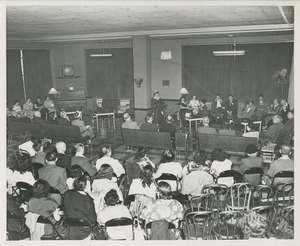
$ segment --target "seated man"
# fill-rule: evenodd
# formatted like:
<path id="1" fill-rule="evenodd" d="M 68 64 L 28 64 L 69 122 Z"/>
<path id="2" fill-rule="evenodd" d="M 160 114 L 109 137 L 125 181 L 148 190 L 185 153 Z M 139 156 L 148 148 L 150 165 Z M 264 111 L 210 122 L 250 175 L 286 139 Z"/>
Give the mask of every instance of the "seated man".
<path id="1" fill-rule="evenodd" d="M 159 131 L 162 132 L 170 132 L 171 138 L 174 139 L 175 139 L 176 128 L 172 123 L 173 119 L 171 115 L 168 115 L 165 122 L 160 124 L 159 127 Z"/>
<path id="2" fill-rule="evenodd" d="M 80 166 L 85 172 L 87 172 L 90 177 L 94 176 L 97 172 L 96 168 L 93 162 L 82 154 L 84 154 L 84 145 L 81 143 L 77 143 L 75 146 L 76 155 L 71 158 L 71 166 L 72 166 L 76 164 Z"/>
<path id="3" fill-rule="evenodd" d="M 39 111 L 34 111 L 33 116 L 34 116 L 32 120 L 32 123 L 37 123 L 43 125 L 47 122 L 41 118 L 41 112 Z"/>
<path id="4" fill-rule="evenodd" d="M 246 152 L 247 157 L 241 160 L 242 163 L 239 168 L 238 171 L 242 174 L 246 169 L 254 167 L 258 167 L 263 168 L 263 159 L 260 157 L 258 157 L 258 150 L 256 146 L 254 145 L 248 145 L 245 152 Z"/>
<path id="5" fill-rule="evenodd" d="M 279 172 L 284 171 L 294 171 L 294 160 L 289 158 L 289 156 L 291 153 L 291 147 L 287 145 L 282 145 L 279 151 L 281 155 L 281 157 L 277 160 L 273 161 L 270 165 L 270 167 L 264 179 L 265 183 L 269 185 L 273 182 L 272 181 L 271 179 Z M 285 183 L 287 182 L 291 182 L 293 181 L 289 178 L 279 178 L 275 181 L 274 185 L 281 182 Z"/>
<path id="6" fill-rule="evenodd" d="M 61 125 L 67 126 L 71 125 L 71 123 L 65 111 L 61 111 L 60 113 L 60 117 L 58 119 L 58 124 Z"/>
<path id="7" fill-rule="evenodd" d="M 241 118 L 245 121 L 246 121 L 250 122 L 248 121 L 253 118 L 255 111 L 256 107 L 255 109 L 254 103 L 253 101 L 249 101 L 249 103 L 248 103 L 243 111 L 242 116 L 241 114 Z"/>
<path id="8" fill-rule="evenodd" d="M 62 194 L 64 194 L 68 189 L 68 187 L 66 183 L 67 177 L 66 169 L 56 166 L 57 159 L 57 155 L 56 151 L 52 151 L 52 152 L 47 153 L 45 158 L 46 166 L 43 167 L 38 170 L 39 178 L 47 181 L 50 185 L 51 186 L 57 189 Z M 61 202 L 61 198 L 58 194 L 53 194 L 53 198 L 60 204 Z"/>
<path id="9" fill-rule="evenodd" d="M 269 142 L 276 142 L 277 137 L 279 132 L 284 129 L 284 126 L 282 122 L 282 118 L 278 115 L 275 115 L 273 118 L 273 124 L 267 128 L 267 130 L 262 132 L 261 135 L 260 140 L 262 143 Z"/>
<path id="10" fill-rule="evenodd" d="M 263 125 L 265 124 L 264 119 L 268 111 L 268 107 L 266 103 L 265 104 L 263 95 L 260 95 L 259 98 L 259 100 L 256 106 L 255 115 L 255 119 L 257 120 L 261 120 Z"/>
<path id="11" fill-rule="evenodd" d="M 23 132 L 19 137 L 19 142 L 21 143 L 18 147 L 19 150 L 23 150 L 28 152 L 29 153 L 31 157 L 35 156 L 36 152 L 33 148 L 33 145 L 35 141 L 36 143 L 38 139 L 34 137 L 33 138 L 29 132 Z"/>
<path id="12" fill-rule="evenodd" d="M 125 122 L 123 123 L 121 127 L 124 128 L 131 129 L 135 129 L 139 130 L 140 128 L 140 127 L 137 122 L 131 120 L 131 118 L 129 114 L 128 113 L 124 113 L 123 117 Z"/>
<path id="13" fill-rule="evenodd" d="M 223 118 L 225 106 L 224 103 L 219 94 L 217 94 L 215 99 L 212 103 L 211 110 L 212 117 L 217 120 L 221 119 L 222 118 Z"/>
<path id="14" fill-rule="evenodd" d="M 57 142 L 55 146 L 57 150 L 57 155 L 58 159 L 56 165 L 67 169 L 71 167 L 71 158 L 65 154 L 66 148 L 66 144 L 64 142 L 60 141 L 61 142 Z"/>
<path id="15" fill-rule="evenodd" d="M 88 125 L 86 126 L 84 122 L 80 119 L 80 112 L 76 112 L 73 117 L 74 117 L 74 120 L 71 122 L 72 126 L 78 126 L 80 130 L 81 134 L 83 138 L 89 136 L 91 139 L 94 138 L 93 129 L 92 127 Z"/>
<path id="16" fill-rule="evenodd" d="M 43 143 L 42 145 L 41 141 L 39 141 L 33 144 L 33 148 L 36 152 L 36 155 L 32 157 L 32 163 L 40 163 L 44 165 L 45 166 L 46 164 L 45 159 L 46 155 L 46 151 L 45 153 L 43 149 L 44 148 Z"/>
<path id="17" fill-rule="evenodd" d="M 202 122 L 203 124 L 203 126 L 202 127 L 198 127 L 197 132 L 201 134 L 218 134 L 216 130 L 216 129 L 213 128 L 209 126 L 209 123 L 210 121 L 208 117 L 204 117 Z"/>
<path id="18" fill-rule="evenodd" d="M 157 129 L 155 125 L 153 123 L 153 119 L 152 115 L 148 114 L 147 114 L 145 118 L 145 123 L 142 124 L 140 128 L 140 130 L 146 131 L 150 131 L 154 132 L 158 130 Z"/>
<path id="19" fill-rule="evenodd" d="M 236 100 L 233 97 L 233 95 L 229 95 L 228 98 L 228 99 L 225 104 L 225 118 L 236 119 L 237 117 L 238 108 L 238 104 Z"/>

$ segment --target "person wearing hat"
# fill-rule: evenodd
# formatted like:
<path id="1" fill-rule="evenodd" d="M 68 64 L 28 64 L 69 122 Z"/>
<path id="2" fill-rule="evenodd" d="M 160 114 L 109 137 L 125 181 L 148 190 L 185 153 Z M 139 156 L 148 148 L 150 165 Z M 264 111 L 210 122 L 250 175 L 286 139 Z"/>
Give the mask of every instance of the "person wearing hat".
<path id="1" fill-rule="evenodd" d="M 270 142 L 275 142 L 280 131 L 284 129 L 284 124 L 282 123 L 282 119 L 279 115 L 275 115 L 273 118 L 273 124 L 268 127 L 267 130 L 263 131 L 260 138 L 261 143 Z"/>
<path id="2" fill-rule="evenodd" d="M 246 169 L 254 167 L 258 167 L 263 168 L 263 159 L 260 157 L 258 157 L 258 148 L 254 145 L 248 145 L 245 151 L 246 154 L 246 158 L 242 159 L 241 162 L 242 163 L 239 168 L 238 171 L 242 174 Z"/>
<path id="3" fill-rule="evenodd" d="M 78 126 L 80 130 L 81 134 L 83 138 L 89 136 L 91 139 L 94 138 L 93 129 L 92 127 L 88 125 L 86 126 L 84 122 L 80 119 L 80 113 L 81 112 L 77 111 L 76 112 L 73 116 L 74 118 L 72 122 L 71 121 L 72 126 Z"/>
<path id="4" fill-rule="evenodd" d="M 163 110 L 163 106 L 164 104 L 162 100 L 159 96 L 159 92 L 158 91 L 154 91 L 153 96 L 152 100 L 151 98 L 151 103 L 152 113 L 154 121 L 154 124 L 161 124 L 163 121 L 163 114 L 164 114 Z"/>

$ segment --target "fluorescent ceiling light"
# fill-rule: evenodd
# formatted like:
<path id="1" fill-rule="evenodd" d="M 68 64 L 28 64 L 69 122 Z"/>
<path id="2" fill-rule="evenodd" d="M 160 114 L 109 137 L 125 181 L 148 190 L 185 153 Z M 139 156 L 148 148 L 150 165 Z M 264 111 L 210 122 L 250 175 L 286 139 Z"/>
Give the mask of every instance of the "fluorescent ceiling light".
<path id="1" fill-rule="evenodd" d="M 245 55 L 245 50 L 234 50 L 232 51 L 213 51 L 213 55 L 216 56 L 240 56 Z"/>
<path id="2" fill-rule="evenodd" d="M 88 56 L 93 57 L 111 57 L 114 55 L 112 54 L 91 54 Z"/>

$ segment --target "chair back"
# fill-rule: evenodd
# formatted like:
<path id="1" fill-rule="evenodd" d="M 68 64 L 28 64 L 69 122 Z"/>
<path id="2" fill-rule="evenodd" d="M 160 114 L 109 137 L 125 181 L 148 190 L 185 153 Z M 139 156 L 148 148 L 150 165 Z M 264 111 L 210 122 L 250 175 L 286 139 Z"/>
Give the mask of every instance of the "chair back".
<path id="1" fill-rule="evenodd" d="M 277 206 L 278 207 L 285 207 L 294 205 L 294 183 L 278 183 L 276 186 L 276 191 L 274 196 L 273 205 Z"/>
<path id="2" fill-rule="evenodd" d="M 72 218 L 66 218 L 63 223 L 65 225 L 63 226 L 69 227 L 73 226 L 80 227 L 89 227 L 93 226 L 91 225 L 86 221 L 82 219 Z"/>
<path id="3" fill-rule="evenodd" d="M 249 211 L 250 207 L 250 203 L 252 191 L 252 187 L 251 184 L 247 183 L 236 183 L 231 186 L 226 201 L 226 208 L 231 211 L 238 211 L 240 212 L 245 211 Z"/>
<path id="4" fill-rule="evenodd" d="M 206 240 L 211 239 L 212 233 L 211 234 L 212 228 L 212 219 L 213 213 L 210 211 L 196 211 L 194 212 L 190 212 L 185 215 L 184 220 L 183 230 L 185 235 L 188 240 L 195 240 L 204 239 Z"/>
<path id="5" fill-rule="evenodd" d="M 191 211 L 211 211 L 213 208 L 214 196 L 215 195 L 210 193 L 208 194 L 202 194 L 198 196 L 192 197 L 191 196 L 190 205 Z"/>
<path id="6" fill-rule="evenodd" d="M 178 191 L 179 187 L 179 181 L 177 177 L 173 174 L 167 173 L 163 173 L 161 176 L 156 179 L 157 184 L 158 184 L 162 181 L 164 181 L 170 184 L 170 185 L 172 189 L 172 191 Z"/>
<path id="7" fill-rule="evenodd" d="M 105 225 L 105 226 L 109 239 L 114 240 L 132 240 L 133 238 L 133 220 L 129 218 L 116 218 L 118 219 L 113 219 L 106 222 Z"/>
<path id="8" fill-rule="evenodd" d="M 202 192 L 204 194 L 212 194 L 214 195 L 212 207 L 214 211 L 223 211 L 225 208 L 225 199 L 229 190 L 229 189 L 226 185 L 222 184 L 208 184 L 203 187 Z"/>
<path id="9" fill-rule="evenodd" d="M 277 183 L 281 183 L 292 182 L 294 177 L 294 172 L 292 171 L 281 171 L 277 173 L 276 173 L 273 178 L 272 183 L 272 185 L 276 185 Z"/>
<path id="10" fill-rule="evenodd" d="M 252 193 L 252 207 L 261 206 L 265 206 L 272 205 L 273 203 L 274 194 L 274 190 L 272 186 L 266 185 L 259 185 L 255 187 Z"/>
<path id="11" fill-rule="evenodd" d="M 263 173 L 263 169 L 259 167 L 253 167 L 245 170 L 243 174 L 243 179 L 244 181 L 249 183 L 254 186 L 261 184 L 261 180 Z"/>
<path id="12" fill-rule="evenodd" d="M 51 226 L 53 230 L 52 235 L 51 234 L 48 238 L 48 236 L 43 236 L 42 235 L 41 240 L 57 240 L 55 239 L 63 240 L 64 238 L 58 231 L 55 226 L 48 218 L 41 215 L 40 215 L 37 220 L 37 223 L 39 223 L 47 225 L 51 225 Z"/>
<path id="13" fill-rule="evenodd" d="M 32 192 L 33 186 L 25 182 L 17 182 L 15 187 L 13 187 L 13 194 L 16 195 L 19 200 L 19 203 L 24 203 L 29 201 L 32 196 Z"/>
<path id="14" fill-rule="evenodd" d="M 32 172 L 35 179 L 36 180 L 40 179 L 39 178 L 38 170 L 43 167 L 44 167 L 44 165 L 40 163 L 34 162 L 36 163 L 32 163 Z"/>
<path id="15" fill-rule="evenodd" d="M 238 183 L 243 181 L 243 175 L 238 172 L 234 170 L 226 170 L 222 172 L 221 172 L 218 177 L 216 182 L 218 183 L 216 184 L 224 184 L 228 186 L 230 186 L 235 183 Z M 232 182 L 230 179 L 228 178 L 232 178 Z"/>
<path id="16" fill-rule="evenodd" d="M 216 238 L 220 240 L 229 240 L 240 239 L 242 236 L 242 231 L 240 227 L 238 226 L 239 222 L 239 220 L 242 216 L 242 213 L 235 211 L 224 211 L 219 213 L 218 214 L 213 225 L 213 232 Z"/>

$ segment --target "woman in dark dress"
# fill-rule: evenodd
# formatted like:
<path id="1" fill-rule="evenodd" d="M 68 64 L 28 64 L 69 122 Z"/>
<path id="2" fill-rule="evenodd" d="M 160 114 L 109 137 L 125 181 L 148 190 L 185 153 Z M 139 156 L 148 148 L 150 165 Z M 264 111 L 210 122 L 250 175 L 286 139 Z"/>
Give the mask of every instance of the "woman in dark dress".
<path id="1" fill-rule="evenodd" d="M 73 183 L 74 189 L 66 192 L 64 198 L 65 212 L 66 218 L 82 219 L 87 222 L 92 226 L 90 227 L 70 227 L 69 232 L 68 239 L 75 240 L 90 239 L 92 228 L 97 222 L 97 216 L 95 210 L 94 202 L 90 195 L 89 195 L 84 191 L 87 184 L 87 177 L 83 175 L 75 178 Z"/>
<path id="2" fill-rule="evenodd" d="M 159 98 L 159 93 L 158 91 L 154 91 L 153 98 L 151 100 L 151 104 L 153 119 L 154 124 L 157 126 L 157 124 L 161 124 L 164 120 L 164 114 L 163 109 L 164 103 L 160 97 Z"/>

